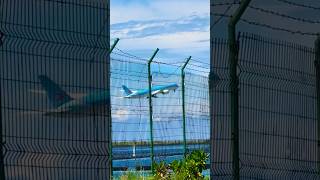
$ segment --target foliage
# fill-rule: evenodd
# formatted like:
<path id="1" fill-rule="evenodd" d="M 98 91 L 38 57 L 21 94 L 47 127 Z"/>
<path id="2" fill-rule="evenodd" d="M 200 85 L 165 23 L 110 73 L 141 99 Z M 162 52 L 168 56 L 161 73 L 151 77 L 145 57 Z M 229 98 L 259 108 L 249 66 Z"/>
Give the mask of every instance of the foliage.
<path id="1" fill-rule="evenodd" d="M 127 172 L 118 179 L 121 180 L 153 180 L 153 178 L 151 177 L 147 177 L 142 174 L 138 172 L 128 171 L 130 172 Z"/>
<path id="2" fill-rule="evenodd" d="M 205 179 L 203 175 L 202 174 L 203 170 L 205 170 L 206 166 L 206 160 L 208 159 L 208 155 L 204 151 L 196 150 L 189 154 L 183 159 L 181 160 L 177 160 L 173 161 L 170 165 L 166 165 L 165 161 L 158 164 L 154 163 L 154 176 L 155 180 L 166 180 L 170 179 L 179 180 L 200 180 Z"/>
<path id="3" fill-rule="evenodd" d="M 154 171 L 154 178 L 157 180 L 165 180 L 169 178 L 169 166 L 163 161 L 159 163 L 153 163 Z"/>

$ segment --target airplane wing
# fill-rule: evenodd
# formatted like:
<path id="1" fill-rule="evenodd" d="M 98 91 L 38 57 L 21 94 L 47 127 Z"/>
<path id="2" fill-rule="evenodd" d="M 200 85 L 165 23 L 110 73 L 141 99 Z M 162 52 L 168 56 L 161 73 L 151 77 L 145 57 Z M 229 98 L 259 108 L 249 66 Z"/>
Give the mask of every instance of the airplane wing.
<path id="1" fill-rule="evenodd" d="M 152 96 L 154 96 L 160 93 L 161 93 L 162 90 L 157 90 L 152 92 Z"/>
<path id="2" fill-rule="evenodd" d="M 45 113 L 41 111 L 23 111 L 18 113 L 21 114 L 19 115 L 26 116 L 41 115 L 42 115 Z"/>
<path id="3" fill-rule="evenodd" d="M 67 108 L 61 108 L 59 109 L 52 109 L 47 111 L 46 113 L 50 113 L 48 114 L 53 113 L 64 113 L 69 111 L 69 109 Z"/>
<path id="4" fill-rule="evenodd" d="M 33 89 L 29 89 L 29 92 L 34 94 L 45 95 L 46 95 L 46 91 L 42 90 Z M 69 93 L 72 98 L 77 98 L 75 99 L 80 98 L 82 97 L 87 94 L 84 93 Z"/>

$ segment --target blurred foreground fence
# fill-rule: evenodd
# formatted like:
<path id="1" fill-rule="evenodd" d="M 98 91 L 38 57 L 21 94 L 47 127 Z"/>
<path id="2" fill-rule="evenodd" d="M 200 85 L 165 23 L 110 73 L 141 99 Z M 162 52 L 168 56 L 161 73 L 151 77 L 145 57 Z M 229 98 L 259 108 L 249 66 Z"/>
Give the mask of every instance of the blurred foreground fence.
<path id="1" fill-rule="evenodd" d="M 109 179 L 114 169 L 116 174 L 126 169 L 150 170 L 152 154 L 151 150 L 153 141 L 153 156 L 156 161 L 164 160 L 168 162 L 182 158 L 184 153 L 196 149 L 202 149 L 209 153 L 210 126 L 208 81 L 209 65 L 192 59 L 185 71 L 186 119 L 183 123 L 181 87 L 181 66 L 184 62 L 176 64 L 156 59 L 151 68 L 153 86 L 176 83 L 179 87 L 175 92 L 165 91 L 152 99 L 153 113 L 152 129 L 150 129 L 148 98 L 131 99 L 123 98 L 122 86 L 125 85 L 133 90 L 148 89 L 147 61 L 116 49 L 109 61 L 109 2 L 104 0 L 95 1 L 77 0 L 30 0 L 26 1 L 14 0 L 0 0 L 0 41 L 0 95 L 2 135 L 0 158 L 0 179 Z M 99 103 L 97 108 L 94 103 Z"/>
<path id="2" fill-rule="evenodd" d="M 240 179 L 317 179 L 318 151 L 318 133 L 316 86 L 315 49 L 283 41 L 274 40 L 251 34 L 243 33 L 238 36 L 239 53 L 238 58 L 238 74 L 239 102 L 238 106 L 239 114 L 239 147 Z M 213 44 L 212 71 L 220 77 L 220 82 L 212 88 L 211 101 L 213 118 L 211 136 L 212 157 L 211 161 L 212 175 L 214 179 L 232 179 L 233 147 L 232 129 L 231 122 L 230 102 L 229 55 L 228 44 L 226 40 L 214 39 Z"/>
<path id="3" fill-rule="evenodd" d="M 2 33 L 0 51 L 0 83 L 1 111 L 3 162 L 6 179 L 108 179 L 110 175 L 110 123 L 110 115 L 106 113 L 85 114 L 85 112 L 80 116 L 71 113 L 66 118 L 62 111 L 67 110 L 62 107 L 55 110 L 52 101 L 60 101 L 67 97 L 57 89 L 57 84 L 74 99 L 78 98 L 88 93 L 93 92 L 108 90 L 109 72 L 108 56 L 109 46 L 109 2 L 104 0 L 87 1 L 83 0 L 0 0 L 0 29 Z M 41 87 L 39 77 L 49 77 L 56 85 L 48 83 L 46 88 Z M 53 93 L 52 99 L 47 100 L 45 89 L 49 94 Z M 106 112 L 111 108 L 105 104 Z M 49 116 L 50 112 L 57 116 Z"/>

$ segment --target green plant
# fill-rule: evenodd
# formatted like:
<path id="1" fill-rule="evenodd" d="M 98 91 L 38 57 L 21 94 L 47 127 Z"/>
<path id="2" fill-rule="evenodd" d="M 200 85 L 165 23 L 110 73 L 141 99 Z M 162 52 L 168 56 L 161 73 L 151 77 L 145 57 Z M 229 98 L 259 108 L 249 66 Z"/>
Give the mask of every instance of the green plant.
<path id="1" fill-rule="evenodd" d="M 154 164 L 155 169 L 154 174 L 155 179 L 158 180 L 165 180 L 169 179 L 178 180 L 200 180 L 205 179 L 203 175 L 202 174 L 203 171 L 206 167 L 206 161 L 208 158 L 208 153 L 207 155 L 204 151 L 198 150 L 196 150 L 187 155 L 186 156 L 185 158 L 181 160 L 177 160 L 173 161 L 170 165 L 166 165 L 166 163 L 164 162 L 160 162 L 159 164 L 155 163 Z"/>
<path id="2" fill-rule="evenodd" d="M 185 160 L 187 162 L 185 163 L 189 178 L 202 179 L 205 177 L 202 174 L 203 171 L 206 167 L 206 161 L 208 158 L 208 154 L 207 154 L 203 151 L 202 151 L 196 150 L 198 151 L 193 151 L 189 156 L 188 154 Z"/>
<path id="3" fill-rule="evenodd" d="M 154 176 L 155 180 L 165 180 L 169 178 L 169 166 L 163 161 L 159 163 L 155 163 L 153 164 L 154 170 Z"/>

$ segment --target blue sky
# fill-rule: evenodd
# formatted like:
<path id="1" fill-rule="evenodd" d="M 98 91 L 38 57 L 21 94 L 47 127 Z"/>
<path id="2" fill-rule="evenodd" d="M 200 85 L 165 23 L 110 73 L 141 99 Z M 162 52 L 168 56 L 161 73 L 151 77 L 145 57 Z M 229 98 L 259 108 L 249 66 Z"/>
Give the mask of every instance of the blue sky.
<path id="1" fill-rule="evenodd" d="M 160 52 L 157 56 L 172 62 L 180 61 L 191 55 L 196 59 L 209 63 L 209 40 L 210 34 L 209 30 L 210 18 L 210 4 L 209 0 L 111 0 L 111 38 L 120 38 L 121 40 L 118 47 L 133 54 L 143 57 L 148 58 L 156 48 L 160 48 Z M 319 24 L 304 23 L 259 12 L 249 8 L 244 15 L 244 18 L 252 21 L 277 27 L 308 32 L 315 32 L 319 31 Z M 274 39 L 279 39 L 302 44 L 313 48 L 315 37 L 309 36 L 294 35 L 290 33 L 278 31 L 274 31 L 267 28 L 261 28 L 240 22 L 237 30 L 268 36 Z M 259 0 L 252 1 L 251 5 L 264 8 L 296 17 L 315 20 L 320 16 L 319 11 L 311 10 L 307 8 L 301 8 L 293 6 L 273 0 L 268 1 Z M 213 28 L 214 36 L 221 37 L 226 37 L 228 19 L 224 19 Z M 312 5 L 316 7 L 320 6 L 320 2 L 316 0 L 311 0 L 305 1 L 299 0 L 298 2 Z M 215 13 L 224 13 L 227 6 L 221 6 L 213 9 Z M 233 0 L 215 0 L 214 3 L 233 2 Z M 231 15 L 237 6 L 235 6 L 226 13 Z M 215 20 L 219 17 L 214 17 Z"/>
<path id="2" fill-rule="evenodd" d="M 111 25 L 111 39 L 120 38 L 120 42 L 117 46 L 120 50 L 148 59 L 157 47 L 160 50 L 155 60 L 159 61 L 173 63 L 184 61 L 187 57 L 191 56 L 195 59 L 208 63 L 210 54 L 210 46 L 209 42 L 210 36 L 209 27 L 210 23 L 209 10 L 210 12 L 209 0 L 111 0 L 111 11 L 110 15 Z M 144 106 L 140 107 L 141 103 L 146 104 L 146 99 L 136 100 L 118 99 L 124 94 L 118 88 L 114 88 L 112 101 L 119 105 L 113 105 L 113 137 L 115 141 L 132 140 L 146 140 L 149 136 L 147 123 L 149 119 L 148 111 Z M 155 135 L 155 139 L 159 140 L 159 138 L 170 140 L 182 139 L 181 106 L 179 103 L 180 93 L 179 89 L 177 92 L 162 96 L 153 102 L 154 107 Z M 123 74 L 123 68 L 127 66 L 113 60 L 113 77 L 121 73 L 121 78 L 113 78 L 112 83 L 116 86 L 124 84 L 133 90 L 137 89 L 146 88 L 147 86 L 140 76 L 136 76 L 135 72 L 145 72 L 147 70 L 145 65 L 132 65 L 129 69 L 135 69 L 134 72 Z M 209 134 L 208 121 L 208 110 L 200 106 L 195 107 L 187 106 L 200 113 L 196 114 L 188 115 L 188 121 L 189 126 L 193 126 L 204 127 L 199 129 L 191 128 L 188 138 L 192 139 L 208 138 Z M 153 80 L 154 84 L 167 82 L 172 83 L 174 82 L 179 83 L 180 76 L 172 76 L 164 77 L 156 74 L 160 72 L 180 73 L 175 66 L 160 66 L 154 63 L 153 70 Z M 206 97 L 197 97 L 194 95 L 189 99 L 195 101 Z M 191 119 L 196 117 L 204 120 L 191 123 Z M 189 78 L 190 83 L 197 80 L 198 84 L 200 80 Z M 203 92 L 195 87 L 193 92 L 186 93 L 195 93 L 195 90 Z M 167 104 L 170 109 L 162 105 Z M 206 95 L 205 92 L 200 95 Z M 135 115 L 138 111 L 139 115 Z"/>
<path id="3" fill-rule="evenodd" d="M 148 58 L 156 48 L 161 48 L 158 57 L 170 62 L 181 61 L 191 55 L 195 58 L 201 59 L 206 62 L 209 62 L 209 7 L 209 0 L 137 0 L 111 0 L 111 39 L 117 38 L 121 38 L 118 48 L 139 56 Z"/>

